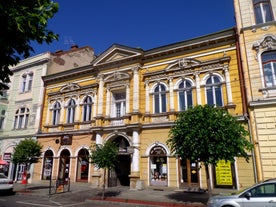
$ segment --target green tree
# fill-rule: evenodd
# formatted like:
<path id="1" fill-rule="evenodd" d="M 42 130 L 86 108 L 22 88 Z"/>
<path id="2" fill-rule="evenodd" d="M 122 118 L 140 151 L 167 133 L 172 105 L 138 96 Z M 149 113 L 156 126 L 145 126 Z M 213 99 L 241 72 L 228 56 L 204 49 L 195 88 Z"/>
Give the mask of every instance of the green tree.
<path id="1" fill-rule="evenodd" d="M 244 157 L 248 163 L 250 157 L 247 153 L 254 147 L 248 140 L 248 131 L 246 131 L 241 123 L 234 117 L 225 110 L 206 105 L 204 106 L 199 105 L 182 112 L 169 132 L 169 138 L 167 142 L 171 149 L 173 151 L 183 159 L 187 159 L 196 162 L 201 162 L 205 165 L 208 189 L 210 195 L 212 194 L 210 186 L 210 183 L 208 167 L 209 164 L 216 165 L 219 160 L 222 160 L 234 162 L 235 157 Z"/>
<path id="2" fill-rule="evenodd" d="M 106 171 L 112 169 L 114 169 L 118 161 L 117 157 L 118 155 L 118 147 L 115 143 L 107 141 L 104 145 L 102 145 L 96 144 L 91 146 L 91 149 L 90 162 L 96 166 L 96 167 L 101 168 L 104 170 L 103 180 L 103 184 L 102 199 L 104 199 L 105 191 L 106 175 Z"/>
<path id="3" fill-rule="evenodd" d="M 9 67 L 18 64 L 22 57 L 26 58 L 30 56 L 30 52 L 34 51 L 31 46 L 31 42 L 36 42 L 40 44 L 44 42 L 48 44 L 54 40 L 58 39 L 58 35 L 47 29 L 48 20 L 53 17 L 58 10 L 58 4 L 53 2 L 52 0 L 30 0 L 26 1 L 10 0 L 1 0 L 0 3 L 0 69 L 1 76 L 0 77 L 0 94 L 4 89 L 8 89 L 8 84 L 10 81 L 10 76 L 13 74 Z"/>
<path id="4" fill-rule="evenodd" d="M 14 152 L 12 156 L 12 162 L 16 164 L 26 164 L 25 175 L 27 175 L 27 171 L 31 165 L 31 164 L 36 163 L 37 163 L 41 154 L 42 146 L 37 142 L 39 141 L 29 138 L 27 139 L 21 140 L 16 146 L 14 149 Z"/>

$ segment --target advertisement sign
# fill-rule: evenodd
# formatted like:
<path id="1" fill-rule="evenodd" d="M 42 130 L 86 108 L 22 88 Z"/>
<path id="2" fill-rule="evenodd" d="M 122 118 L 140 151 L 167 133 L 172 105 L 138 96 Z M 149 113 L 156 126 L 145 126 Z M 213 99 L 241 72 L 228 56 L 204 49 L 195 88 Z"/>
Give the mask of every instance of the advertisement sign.
<path id="1" fill-rule="evenodd" d="M 220 160 L 215 168 L 216 174 L 216 183 L 217 185 L 221 185 L 223 186 L 228 185 L 232 186 L 233 184 L 232 174 L 231 167 L 231 162 L 225 162 L 225 160 Z"/>

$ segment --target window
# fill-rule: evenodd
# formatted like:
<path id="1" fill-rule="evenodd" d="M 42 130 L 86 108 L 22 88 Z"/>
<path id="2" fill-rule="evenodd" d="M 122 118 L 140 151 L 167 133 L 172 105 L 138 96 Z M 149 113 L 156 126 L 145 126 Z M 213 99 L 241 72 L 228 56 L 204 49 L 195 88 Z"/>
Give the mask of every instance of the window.
<path id="1" fill-rule="evenodd" d="M 210 105 L 222 106 L 223 105 L 222 94 L 221 83 L 218 77 L 213 75 L 209 77 L 206 82 L 206 88 L 207 104 Z"/>
<path id="2" fill-rule="evenodd" d="M 272 12 L 270 2 L 269 0 L 253 0 L 255 16 L 256 24 L 258 24 L 268 22 L 273 20 Z"/>
<path id="3" fill-rule="evenodd" d="M 54 106 L 53 104 L 53 109 L 52 124 L 54 125 L 58 125 L 59 123 L 60 118 L 60 114 L 61 106 L 59 102 L 55 102 Z"/>
<path id="4" fill-rule="evenodd" d="M 33 79 L 33 73 L 31 72 L 32 73 L 22 75 L 21 85 L 20 92 L 23 92 L 21 93 L 31 91 L 32 87 Z"/>
<path id="5" fill-rule="evenodd" d="M 254 188 L 250 190 L 252 198 L 253 197 L 275 197 L 276 195 L 275 184 L 273 183 L 269 183 L 267 184 L 261 185 Z"/>
<path id="6" fill-rule="evenodd" d="M 83 108 L 83 121 L 89 121 L 91 120 L 92 106 L 92 98 L 88 96 L 84 99 Z"/>
<path id="7" fill-rule="evenodd" d="M 157 113 L 161 113 L 166 112 L 166 89 L 164 85 L 162 84 L 158 84 L 155 89 L 154 92 L 153 96 L 154 98 L 154 112 Z"/>
<path id="8" fill-rule="evenodd" d="M 126 95 L 125 91 L 121 92 L 113 92 L 113 96 L 112 100 L 113 104 L 112 105 L 113 109 L 112 111 L 113 117 L 121 117 L 125 115 L 126 111 Z"/>
<path id="9" fill-rule="evenodd" d="M 0 130 L 2 130 L 4 126 L 5 114 L 5 110 L 3 110 L 1 111 L 0 120 Z"/>
<path id="10" fill-rule="evenodd" d="M 186 110 L 191 107 L 193 106 L 192 88 L 192 86 L 191 82 L 187 80 L 183 80 L 179 85 L 178 89 L 179 105 L 179 110 L 182 111 Z"/>
<path id="11" fill-rule="evenodd" d="M 67 109 L 67 123 L 74 123 L 75 113 L 75 109 L 76 105 L 74 100 L 72 99 L 71 99 L 68 104 Z"/>
<path id="12" fill-rule="evenodd" d="M 14 129 L 22 129 L 27 128 L 29 116 L 29 109 L 27 108 L 21 107 L 23 108 L 21 108 L 16 111 L 14 123 Z"/>
<path id="13" fill-rule="evenodd" d="M 262 54 L 262 60 L 263 70 L 265 82 L 265 87 L 275 87 L 276 85 L 276 51 L 270 51 Z"/>

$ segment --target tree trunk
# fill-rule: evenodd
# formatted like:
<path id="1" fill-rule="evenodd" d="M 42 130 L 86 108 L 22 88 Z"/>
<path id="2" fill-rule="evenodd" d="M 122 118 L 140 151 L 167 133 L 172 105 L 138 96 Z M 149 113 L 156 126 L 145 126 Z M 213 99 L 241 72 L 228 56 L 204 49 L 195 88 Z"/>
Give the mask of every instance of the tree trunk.
<path id="1" fill-rule="evenodd" d="M 212 192 L 211 183 L 210 177 L 208 164 L 205 164 L 205 168 L 207 181 L 208 194 L 210 198 L 212 196 Z"/>
<path id="2" fill-rule="evenodd" d="M 104 173 L 103 184 L 102 188 L 103 186 L 102 193 L 102 200 L 104 200 L 105 196 L 105 190 L 106 176 L 106 168 L 104 168 Z"/>

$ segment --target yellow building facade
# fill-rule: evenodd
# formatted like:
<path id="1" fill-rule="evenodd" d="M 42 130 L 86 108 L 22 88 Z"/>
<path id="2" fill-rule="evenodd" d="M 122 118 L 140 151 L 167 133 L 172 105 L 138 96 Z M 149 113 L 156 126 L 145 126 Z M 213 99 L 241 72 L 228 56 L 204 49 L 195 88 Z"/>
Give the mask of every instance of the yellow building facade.
<path id="1" fill-rule="evenodd" d="M 43 152 L 40 162 L 35 165 L 34 181 L 54 179 L 70 180 L 72 182 L 85 182 L 96 187 L 102 186 L 103 178 L 103 171 L 90 164 L 88 157 L 91 144 L 103 144 L 107 141 L 117 142 L 119 148 L 118 164 L 115 169 L 109 171 L 106 184 L 110 187 L 120 185 L 128 186 L 132 189 L 140 189 L 146 187 L 207 189 L 204 167 L 197 163 L 192 163 L 187 160 L 182 160 L 173 153 L 166 144 L 169 132 L 178 114 L 190 107 L 200 104 L 209 104 L 224 108 L 241 121 L 247 127 L 246 106 L 242 81 L 243 76 L 239 69 L 239 60 L 236 44 L 236 34 L 234 28 L 223 31 L 145 51 L 139 48 L 133 48 L 117 44 L 113 45 L 97 57 L 91 59 L 91 64 L 70 70 L 53 74 L 43 77 L 45 88 L 44 108 L 41 123 L 41 132 L 38 136 L 38 140 L 43 146 Z M 252 158 L 248 164 L 244 159 L 237 158 L 235 163 L 226 163 L 222 162 L 216 167 L 210 166 L 212 188 L 221 188 L 238 189 L 251 185 L 255 179 L 255 166 Z"/>
<path id="2" fill-rule="evenodd" d="M 258 181 L 276 177 L 276 125 L 276 51 L 276 0 L 266 0 L 262 1 L 252 0 L 235 0 L 234 2 L 238 33 L 239 37 L 242 65 L 242 69 L 244 72 L 245 81 L 248 106 L 249 110 L 250 126 L 252 133 L 252 138 L 255 146 L 256 168 L 258 179 Z"/>

